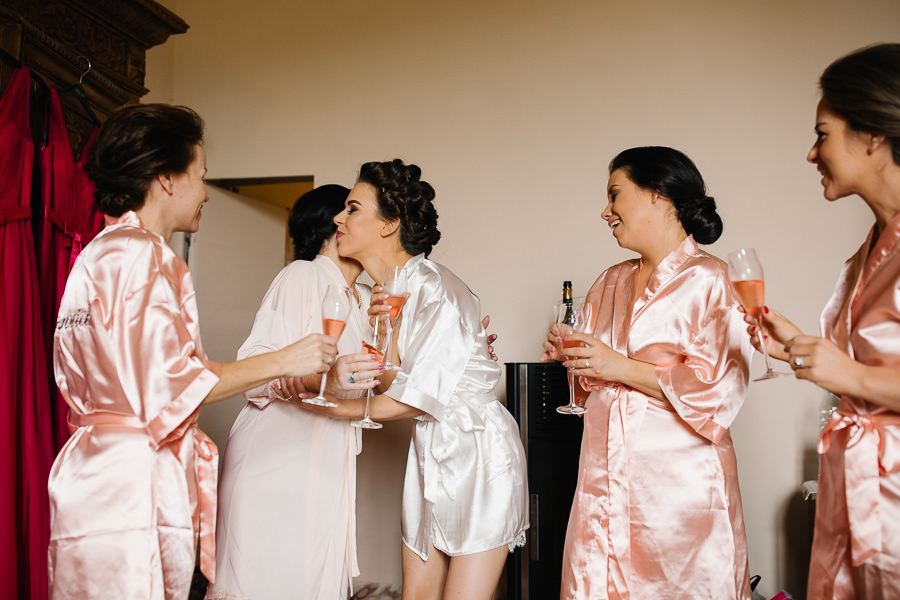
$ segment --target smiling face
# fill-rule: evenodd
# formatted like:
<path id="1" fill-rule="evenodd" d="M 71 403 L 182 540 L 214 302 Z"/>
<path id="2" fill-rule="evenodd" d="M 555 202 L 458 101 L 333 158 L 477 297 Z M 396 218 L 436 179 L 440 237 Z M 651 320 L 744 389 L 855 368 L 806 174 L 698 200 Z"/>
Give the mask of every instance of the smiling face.
<path id="1" fill-rule="evenodd" d="M 173 194 L 172 195 L 172 231 L 179 231 L 189 233 L 194 233 L 198 231 L 201 217 L 201 210 L 204 203 L 209 199 L 204 180 L 207 172 L 206 163 L 206 154 L 202 145 L 196 145 L 194 149 L 194 159 L 190 164 L 185 172 L 171 176 Z"/>
<path id="2" fill-rule="evenodd" d="M 659 234 L 660 221 L 659 212 L 661 208 L 658 204 L 660 197 L 651 191 L 641 188 L 629 179 L 624 169 L 618 169 L 610 175 L 607 187 L 608 203 L 601 216 L 608 224 L 620 247 L 641 253 L 651 239 Z"/>
<path id="3" fill-rule="evenodd" d="M 333 221 L 338 225 L 336 234 L 337 248 L 340 255 L 344 257 L 359 260 L 367 253 L 389 243 L 385 234 L 393 231 L 388 222 L 381 217 L 378 210 L 376 191 L 369 183 L 357 183 L 351 190 L 346 201 L 346 209 L 338 214 Z"/>
<path id="4" fill-rule="evenodd" d="M 851 130 L 844 119 L 832 112 L 824 100 L 818 104 L 815 129 L 817 138 L 806 158 L 816 166 L 822 177 L 821 181 L 825 198 L 831 201 L 854 194 L 860 193 L 861 185 L 869 176 L 869 168 L 870 164 L 868 146 L 871 136 Z"/>

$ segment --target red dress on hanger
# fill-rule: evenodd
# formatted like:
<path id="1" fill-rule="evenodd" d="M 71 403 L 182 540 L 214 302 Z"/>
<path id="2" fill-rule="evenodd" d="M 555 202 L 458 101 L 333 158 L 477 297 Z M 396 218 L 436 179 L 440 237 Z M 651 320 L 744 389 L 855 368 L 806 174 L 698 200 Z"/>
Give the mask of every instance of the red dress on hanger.
<path id="1" fill-rule="evenodd" d="M 47 481 L 52 455 L 49 425 L 49 398 L 46 362 L 41 331 L 38 290 L 30 205 L 32 171 L 34 156 L 29 126 L 29 71 L 23 67 L 15 73 L 0 103 L 0 491 L 0 597 L 44 600 L 47 596 L 47 548 L 49 532 Z"/>
<path id="2" fill-rule="evenodd" d="M 76 163 L 71 148 L 58 95 L 51 89 L 47 120 L 47 143 L 39 150 L 42 214 L 39 230 L 38 255 L 38 271 L 41 293 L 41 312 L 43 324 L 43 336 L 48 373 L 52 373 L 52 358 L 53 338 L 60 302 L 68 275 L 81 249 L 99 232 L 103 225 L 103 215 L 96 209 L 93 198 L 94 186 L 83 170 L 89 148 L 93 140 L 93 133 L 82 153 L 81 159 Z M 60 450 L 70 436 L 67 421 L 68 407 L 50 376 L 50 413 L 54 454 Z"/>

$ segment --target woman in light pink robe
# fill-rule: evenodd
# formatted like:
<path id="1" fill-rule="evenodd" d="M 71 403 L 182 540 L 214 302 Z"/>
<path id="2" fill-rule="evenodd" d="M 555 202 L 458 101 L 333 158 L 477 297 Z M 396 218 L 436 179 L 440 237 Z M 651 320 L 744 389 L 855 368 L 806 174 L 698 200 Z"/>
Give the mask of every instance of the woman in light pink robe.
<path id="1" fill-rule="evenodd" d="M 196 302 L 187 265 L 166 244 L 173 231 L 196 232 L 202 206 L 208 199 L 203 180 L 206 172 L 201 119 L 190 109 L 165 105 L 136 105 L 115 112 L 102 127 L 91 150 L 87 171 L 97 186 L 95 199 L 107 218 L 107 227 L 79 254 L 61 302 L 54 343 L 55 379 L 70 409 L 70 422 L 75 431 L 56 458 L 49 480 L 51 527 L 49 554 L 50 591 L 52 599 L 185 599 L 189 592 L 199 534 L 201 570 L 212 580 L 215 573 L 214 540 L 217 456 L 214 443 L 196 427 L 199 406 L 218 401 L 280 376 L 299 376 L 325 369 L 336 352 L 334 340 L 315 334 L 280 351 L 224 365 L 208 360 L 201 345 Z"/>
<path id="2" fill-rule="evenodd" d="M 862 198 L 875 215 L 875 224 L 858 252 L 846 263 L 821 318 L 822 337 L 807 336 L 776 311 L 767 309 L 764 313 L 771 335 L 768 347 L 773 357 L 789 361 L 797 378 L 808 380 L 841 397 L 841 404 L 824 427 L 819 441 L 820 465 L 814 537 L 809 576 L 808 596 L 809 600 L 900 599 L 900 44 L 884 44 L 857 51 L 832 63 L 819 79 L 822 93 L 816 116 L 817 139 L 807 158 L 820 170 L 825 197 L 831 202 L 855 194 Z M 749 328 L 758 344 L 755 327 Z"/>
<path id="3" fill-rule="evenodd" d="M 747 600 L 750 596 L 746 543 L 735 455 L 729 429 L 746 396 L 750 350 L 724 263 L 698 248 L 697 243 L 713 243 L 723 228 L 700 175 L 689 158 L 671 148 L 647 147 L 623 151 L 611 162 L 608 189 L 609 203 L 603 214 L 620 246 L 639 252 L 641 257 L 613 266 L 599 277 L 586 296 L 597 317 L 593 335 L 573 334 L 563 326 L 552 325 L 542 360 L 568 358 L 564 364 L 580 377 L 577 392 L 583 397 L 588 391 L 579 475 L 564 550 L 561 599 L 672 599 Z M 556 347 L 562 336 L 585 343 L 588 347 L 566 349 L 567 357 L 560 356 Z"/>

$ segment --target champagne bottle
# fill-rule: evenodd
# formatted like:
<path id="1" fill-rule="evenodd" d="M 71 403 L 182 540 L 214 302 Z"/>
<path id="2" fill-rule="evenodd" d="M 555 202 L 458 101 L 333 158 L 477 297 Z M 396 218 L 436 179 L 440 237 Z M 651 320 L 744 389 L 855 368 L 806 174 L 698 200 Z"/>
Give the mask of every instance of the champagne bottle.
<path id="1" fill-rule="evenodd" d="M 567 280 L 563 284 L 563 301 L 565 308 L 565 314 L 562 322 L 570 326 L 574 326 L 576 318 L 575 317 L 572 293 L 572 282 Z"/>

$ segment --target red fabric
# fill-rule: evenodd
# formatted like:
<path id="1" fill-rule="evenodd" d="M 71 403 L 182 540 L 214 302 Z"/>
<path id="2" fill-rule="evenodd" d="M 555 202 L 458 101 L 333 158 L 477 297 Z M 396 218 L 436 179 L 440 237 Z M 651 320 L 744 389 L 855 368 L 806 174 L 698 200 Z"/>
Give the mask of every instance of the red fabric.
<path id="1" fill-rule="evenodd" d="M 64 121 L 60 102 L 56 91 L 51 89 L 47 120 L 47 143 L 39 151 L 42 209 L 40 218 L 38 249 L 38 272 L 41 294 L 41 312 L 43 324 L 43 340 L 46 353 L 47 374 L 52 374 L 52 358 L 53 338 L 59 306 L 69 272 L 83 246 L 90 242 L 103 226 L 103 215 L 96 208 L 93 200 L 94 186 L 82 169 L 94 135 L 87 143 L 78 164 L 74 159 Z M 50 413 L 54 454 L 59 451 L 68 439 L 69 431 L 67 421 L 68 407 L 56 386 L 54 378 L 49 376 Z"/>
<path id="2" fill-rule="evenodd" d="M 47 479 L 52 458 L 50 439 L 48 381 L 41 329 L 34 243 L 29 210 L 34 153 L 29 129 L 28 102 L 30 74 L 24 67 L 16 72 L 0 103 L 0 209 L 5 215 L 0 221 L 0 491 L 0 597 L 42 600 L 47 599 L 47 548 L 49 532 L 49 513 L 47 493 Z"/>

